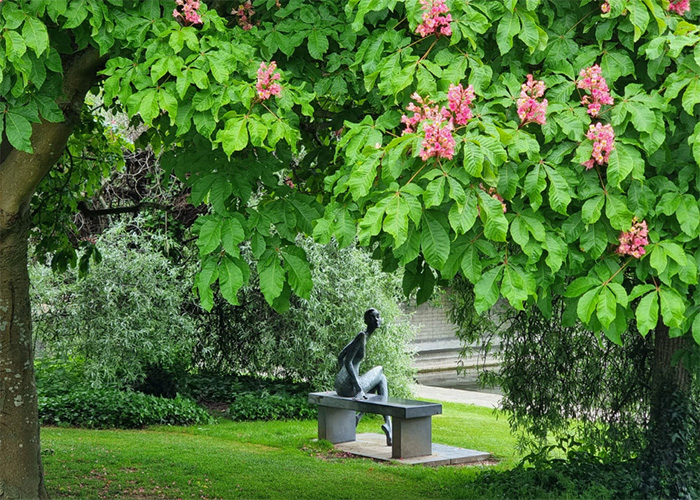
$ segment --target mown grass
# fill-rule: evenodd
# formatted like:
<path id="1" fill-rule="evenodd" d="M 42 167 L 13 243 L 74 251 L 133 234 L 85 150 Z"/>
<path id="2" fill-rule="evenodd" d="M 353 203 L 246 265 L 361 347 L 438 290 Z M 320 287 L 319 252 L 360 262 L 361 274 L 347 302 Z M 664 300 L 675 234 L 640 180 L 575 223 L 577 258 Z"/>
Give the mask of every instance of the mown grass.
<path id="1" fill-rule="evenodd" d="M 46 484 L 53 498 L 116 498 L 331 499 L 422 499 L 481 498 L 467 488 L 482 467 L 428 467 L 387 464 L 335 454 L 328 443 L 315 441 L 316 421 L 236 422 L 221 420 L 215 424 L 195 427 L 157 427 L 135 431 L 104 431 L 49 427 L 42 430 Z M 442 415 L 433 418 L 433 433 L 435 442 L 492 452 L 499 462 L 497 469 L 511 468 L 515 463 L 514 444 L 505 419 L 497 419 L 490 409 L 445 402 Z M 360 425 L 358 432 L 377 432 L 382 420 L 367 417 Z"/>

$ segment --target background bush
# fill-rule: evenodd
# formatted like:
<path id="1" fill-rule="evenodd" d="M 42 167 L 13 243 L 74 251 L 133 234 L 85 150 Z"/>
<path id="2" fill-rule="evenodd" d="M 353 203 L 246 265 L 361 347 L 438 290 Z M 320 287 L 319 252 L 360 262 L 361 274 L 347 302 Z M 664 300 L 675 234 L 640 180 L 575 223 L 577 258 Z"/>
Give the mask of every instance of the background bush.
<path id="1" fill-rule="evenodd" d="M 183 267 L 174 266 L 160 251 L 165 239 L 157 234 L 142 233 L 137 219 L 129 224 L 118 223 L 107 230 L 97 241 L 103 259 L 81 278 L 75 269 L 54 274 L 49 267 L 36 264 L 31 267 L 33 313 L 35 333 L 51 355 L 64 358 L 77 357 L 84 359 L 84 369 L 93 384 L 118 382 L 126 386 L 145 384 L 148 375 L 163 379 L 158 384 L 168 396 L 175 396 L 178 387 L 167 387 L 178 378 L 168 375 L 184 372 L 190 364 L 193 345 L 196 339 L 194 320 L 184 312 L 184 304 L 190 300 L 191 279 Z"/>
<path id="2" fill-rule="evenodd" d="M 306 382 L 316 391 L 331 389 L 338 369 L 336 356 L 357 333 L 365 328 L 363 317 L 365 310 L 373 306 L 381 312 L 384 324 L 370 339 L 361 372 L 381 364 L 389 382 L 390 395 L 409 396 L 414 374 L 411 344 L 415 331 L 401 307 L 403 296 L 400 273 L 383 273 L 379 264 L 366 251 L 352 247 L 340 249 L 336 243 L 321 245 L 303 239 L 302 245 L 311 263 L 314 286 L 308 301 L 292 297 L 292 305 L 284 315 L 275 312 L 265 301 L 257 286 L 255 276 L 239 296 L 240 306 L 234 306 L 218 300 L 212 315 L 200 316 L 200 340 L 197 345 L 196 363 L 216 372 L 266 374 Z"/>
<path id="3" fill-rule="evenodd" d="M 91 386 L 82 370 L 83 364 L 79 362 L 62 363 L 46 361 L 39 361 L 36 365 L 36 370 L 39 416 L 42 425 L 67 425 L 92 428 L 140 428 L 145 426 L 162 424 L 173 425 L 186 425 L 211 422 L 211 418 L 206 410 L 197 405 L 194 400 L 178 396 L 172 399 L 154 396 L 120 388 L 107 384 L 97 387 Z"/>

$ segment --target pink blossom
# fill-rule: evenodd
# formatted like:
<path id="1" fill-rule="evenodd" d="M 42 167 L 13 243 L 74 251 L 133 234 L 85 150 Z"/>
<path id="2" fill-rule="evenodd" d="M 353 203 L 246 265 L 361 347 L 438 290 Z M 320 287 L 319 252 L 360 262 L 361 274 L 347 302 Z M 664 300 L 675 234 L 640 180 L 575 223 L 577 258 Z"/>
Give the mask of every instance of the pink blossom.
<path id="1" fill-rule="evenodd" d="M 265 62 L 262 62 L 257 72 L 257 81 L 256 86 L 258 97 L 262 100 L 267 100 L 273 95 L 279 96 L 282 87 L 277 83 L 275 81 L 280 79 L 280 73 L 273 73 L 277 68 L 276 62 L 272 61 L 268 67 Z"/>
<path id="2" fill-rule="evenodd" d="M 601 12 L 605 14 L 610 12 L 611 8 L 611 7 L 608 1 L 604 1 L 602 5 L 601 6 Z"/>
<path id="3" fill-rule="evenodd" d="M 614 102 L 609 93 L 609 89 L 605 79 L 602 75 L 600 66 L 598 64 L 588 68 L 582 69 L 579 75 L 580 79 L 577 83 L 577 88 L 591 91 L 591 96 L 586 95 L 582 99 L 581 104 L 588 107 L 588 113 L 594 117 L 599 115 L 602 104 L 612 105 Z"/>
<path id="4" fill-rule="evenodd" d="M 452 34 L 451 28 L 449 23 L 452 21 L 451 14 L 449 14 L 449 9 L 445 3 L 445 0 L 420 0 L 422 10 L 426 11 L 422 14 L 422 23 L 416 27 L 416 32 L 423 37 L 433 34 L 449 36 Z"/>
<path id="5" fill-rule="evenodd" d="M 451 84 L 448 91 L 448 103 L 450 111 L 454 114 L 454 122 L 460 125 L 465 125 L 468 120 L 472 118 L 472 111 L 469 106 L 470 106 L 475 97 L 473 85 L 469 85 L 466 89 L 460 84 L 457 86 Z"/>
<path id="6" fill-rule="evenodd" d="M 615 136 L 613 128 L 610 124 L 603 125 L 597 122 L 595 126 L 591 124 L 587 134 L 587 138 L 594 141 L 592 154 L 590 159 L 583 163 L 588 171 L 596 164 L 600 165 L 607 164 L 609 159 L 610 153 L 615 149 L 614 142 Z"/>
<path id="7" fill-rule="evenodd" d="M 173 10 L 173 17 L 177 19 L 179 18 L 184 20 L 184 25 L 202 24 L 202 19 L 197 11 L 200 7 L 200 0 L 176 0 L 177 7 Z M 177 9 L 181 8 L 182 12 Z"/>
<path id="8" fill-rule="evenodd" d="M 423 121 L 439 119 L 445 119 L 443 111 L 438 108 L 432 100 L 423 99 L 418 93 L 412 93 L 411 98 L 419 104 L 417 105 L 412 102 L 407 106 L 407 110 L 413 112 L 413 116 L 409 117 L 405 115 L 402 116 L 401 121 L 406 127 L 402 134 L 417 132 L 418 127 Z"/>
<path id="9" fill-rule="evenodd" d="M 690 10 L 690 0 L 671 0 L 667 10 L 677 13 L 678 15 L 682 15 Z"/>
<path id="10" fill-rule="evenodd" d="M 619 239 L 619 246 L 615 253 L 622 255 L 629 255 L 633 257 L 638 258 L 645 254 L 645 246 L 649 244 L 647 224 L 645 220 L 638 222 L 635 216 L 630 230 L 626 232 L 621 232 Z"/>
<path id="11" fill-rule="evenodd" d="M 451 160 L 454 154 L 455 141 L 452 135 L 453 128 L 453 124 L 451 120 L 445 120 L 441 117 L 428 123 L 424 124 L 425 137 L 421 144 L 422 148 L 420 152 L 421 159 L 424 161 L 431 157 L 440 158 Z"/>
<path id="12" fill-rule="evenodd" d="M 419 154 L 424 161 L 431 157 L 453 159 L 455 143 L 452 133 L 454 126 L 450 111 L 446 107 L 439 108 L 432 100 L 424 99 L 419 94 L 415 93 L 411 96 L 418 104 L 412 102 L 407 106 L 407 110 L 413 112 L 413 116 L 409 117 L 403 114 L 401 121 L 406 127 L 402 134 L 417 132 L 421 125 L 425 135 Z"/>
<path id="13" fill-rule="evenodd" d="M 251 21 L 252 16 L 255 14 L 251 1 L 248 0 L 244 3 L 239 5 L 238 9 L 233 9 L 231 12 L 232 15 L 236 15 L 238 18 L 238 23 L 241 28 L 246 31 L 252 29 L 253 25 Z"/>
<path id="14" fill-rule="evenodd" d="M 541 102 L 536 99 L 543 97 L 546 87 L 543 81 L 534 80 L 532 74 L 527 74 L 527 82 L 522 85 L 521 90 L 520 97 L 517 102 L 518 107 L 517 112 L 521 120 L 521 126 L 530 123 L 536 123 L 542 125 L 546 124 L 546 112 L 548 103 L 547 99 L 543 99 Z"/>

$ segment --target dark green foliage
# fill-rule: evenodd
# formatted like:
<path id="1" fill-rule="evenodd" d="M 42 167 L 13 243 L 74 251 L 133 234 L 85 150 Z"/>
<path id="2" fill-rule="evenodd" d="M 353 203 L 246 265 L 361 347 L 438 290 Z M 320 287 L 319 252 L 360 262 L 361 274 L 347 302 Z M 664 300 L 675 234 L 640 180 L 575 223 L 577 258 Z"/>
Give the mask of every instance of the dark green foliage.
<path id="1" fill-rule="evenodd" d="M 188 377 L 187 394 L 201 402 L 220 402 L 231 403 L 227 415 L 234 420 L 259 420 L 304 419 L 315 418 L 317 413 L 315 407 L 308 404 L 308 393 L 314 390 L 309 384 L 297 383 L 276 379 L 247 376 L 233 376 L 209 374 L 197 374 Z"/>
<path id="2" fill-rule="evenodd" d="M 51 396 L 38 396 L 40 422 L 44 425 L 67 425 L 92 428 L 139 428 L 151 425 L 185 425 L 209 423 L 211 418 L 207 412 L 193 401 L 179 396 L 173 399 L 165 398 L 111 388 L 91 388 L 83 386 L 64 394 Z"/>
<path id="3" fill-rule="evenodd" d="M 474 489 L 481 492 L 484 498 L 494 499 L 499 498 L 503 499 L 536 500 L 542 498 L 560 498 L 601 500 L 610 499 L 629 500 L 646 498 L 639 493 L 639 479 L 636 466 L 633 462 L 604 463 L 587 453 L 568 453 L 567 460 L 559 459 L 547 459 L 535 460 L 532 467 L 527 467 L 523 464 L 511 470 L 499 472 L 488 470 L 479 475 L 474 484 Z"/>
<path id="4" fill-rule="evenodd" d="M 210 422 L 211 418 L 208 413 L 191 399 L 178 396 L 172 399 L 158 397 L 128 390 L 122 390 L 113 385 L 94 387 L 89 385 L 82 362 L 61 363 L 57 362 L 41 361 L 36 363 L 36 372 L 39 414 L 42 425 L 67 425 L 92 428 L 139 428 L 150 425 L 185 425 Z"/>
<path id="5" fill-rule="evenodd" d="M 272 420 L 295 419 L 310 419 L 317 417 L 317 410 L 308 403 L 307 394 L 292 394 L 284 392 L 276 393 L 261 392 L 263 393 L 246 392 L 237 395 L 229 410 L 229 417 L 235 420 Z"/>
<path id="6" fill-rule="evenodd" d="M 655 419 L 648 431 L 648 445 L 641 457 L 639 464 L 642 481 L 642 490 L 649 498 L 696 499 L 700 497 L 700 417 L 700 409 L 697 398 L 684 394 L 670 383 L 667 391 L 661 396 L 663 400 L 659 404 L 662 413 L 661 418 Z"/>

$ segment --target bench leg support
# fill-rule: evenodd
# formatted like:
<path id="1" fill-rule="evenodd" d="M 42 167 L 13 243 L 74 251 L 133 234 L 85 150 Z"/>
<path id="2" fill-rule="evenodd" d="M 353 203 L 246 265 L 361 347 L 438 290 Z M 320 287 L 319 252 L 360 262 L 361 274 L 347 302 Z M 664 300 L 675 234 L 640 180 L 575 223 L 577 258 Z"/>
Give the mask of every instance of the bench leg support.
<path id="1" fill-rule="evenodd" d="M 327 440 L 334 444 L 337 443 L 356 441 L 356 411 L 319 406 L 318 411 L 318 438 Z"/>
<path id="2" fill-rule="evenodd" d="M 411 458 L 421 456 L 427 456 L 432 454 L 432 433 L 431 416 L 418 418 L 404 419 L 394 417 L 393 422 L 393 435 L 392 458 Z"/>

